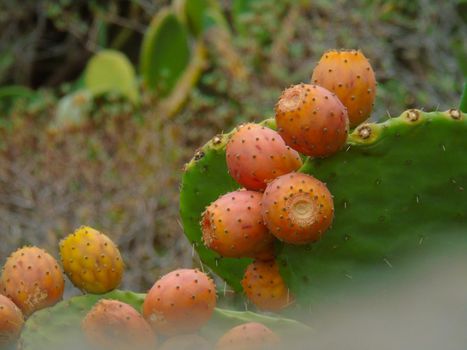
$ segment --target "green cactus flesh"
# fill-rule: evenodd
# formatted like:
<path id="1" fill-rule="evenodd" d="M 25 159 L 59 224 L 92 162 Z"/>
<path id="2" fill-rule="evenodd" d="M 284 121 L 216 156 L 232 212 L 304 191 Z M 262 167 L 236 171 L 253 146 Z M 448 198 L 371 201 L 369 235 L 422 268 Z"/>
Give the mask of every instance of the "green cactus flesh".
<path id="1" fill-rule="evenodd" d="M 117 290 L 103 295 L 95 295 L 89 294 L 75 297 L 59 303 L 53 307 L 36 312 L 27 321 L 20 340 L 21 349 L 25 350 L 60 349 L 85 349 L 80 332 L 80 322 L 99 299 L 112 299 L 121 301 L 129 304 L 137 310 L 141 311 L 145 296 L 144 294 Z M 284 318 L 264 316 L 250 312 L 239 312 L 216 308 L 210 322 L 199 333 L 214 341 L 223 333 L 233 326 L 246 322 L 261 322 L 277 332 L 281 335 L 287 337 L 311 331 L 309 327 L 296 321 Z"/>
<path id="2" fill-rule="evenodd" d="M 347 146 L 340 152 L 326 159 L 308 159 L 300 171 L 313 175 L 326 183 L 334 197 L 335 215 L 333 226 L 318 243 L 304 246 L 277 244 L 277 251 L 282 273 L 292 292 L 296 295 L 298 303 L 314 303 L 334 286 L 357 280 L 356 276 L 379 267 L 388 268 L 402 259 L 426 251 L 431 246 L 443 243 L 448 238 L 447 233 L 466 231 L 467 224 L 467 116 L 458 110 L 426 113 L 418 110 L 408 110 L 400 116 L 378 124 L 364 124 L 355 129 L 349 137 Z M 221 258 L 203 245 L 199 221 L 204 208 L 220 195 L 239 187 L 228 175 L 225 158 L 225 147 L 229 134 L 216 136 L 196 153 L 195 157 L 187 164 L 182 183 L 180 207 L 185 233 L 204 263 L 226 280 L 235 290 L 242 290 L 239 283 L 249 259 Z M 265 122 L 273 127 L 271 120 Z"/>
<path id="3" fill-rule="evenodd" d="M 188 67 L 190 59 L 190 52 L 187 31 L 175 14 L 167 8 L 160 11 L 153 20 L 148 29 L 145 35 L 141 49 L 141 59 L 140 66 L 142 75 L 145 83 L 148 88 L 154 91 L 160 96 L 164 97 L 172 92 L 178 80 Z"/>

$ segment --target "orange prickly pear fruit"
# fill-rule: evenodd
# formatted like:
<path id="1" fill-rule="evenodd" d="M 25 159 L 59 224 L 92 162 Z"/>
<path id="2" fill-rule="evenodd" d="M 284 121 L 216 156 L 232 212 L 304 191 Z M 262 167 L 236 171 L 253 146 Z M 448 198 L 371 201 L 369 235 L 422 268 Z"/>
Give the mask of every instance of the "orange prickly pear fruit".
<path id="1" fill-rule="evenodd" d="M 251 322 L 249 323 L 241 324 L 231 329 L 222 336 L 217 343 L 216 350 L 262 350 L 278 348 L 280 344 L 280 339 L 278 335 L 265 326 L 260 323 Z"/>
<path id="2" fill-rule="evenodd" d="M 302 164 L 299 154 L 288 146 L 277 132 L 267 127 L 256 124 L 249 123 L 240 126 L 231 137 L 226 147 L 226 157 L 228 169 L 231 176 L 239 183 L 247 189 L 261 191 L 265 189 L 268 182 L 281 175 L 297 170 Z"/>
<path id="3" fill-rule="evenodd" d="M 24 320 L 23 315 L 21 311 L 10 299 L 5 296 L 0 294 L 0 349 L 6 348 L 14 343 L 19 337 L 24 324 Z"/>
<path id="4" fill-rule="evenodd" d="M 110 300 L 102 299 L 90 310 L 81 323 L 81 327 L 86 338 L 90 344 L 100 349 L 119 349 L 123 350 L 130 349 L 145 350 L 154 348 L 156 344 L 156 337 L 150 326 L 142 316 L 131 306 L 125 303 L 115 300 Z"/>
<path id="5" fill-rule="evenodd" d="M 269 184 L 263 196 L 262 207 L 263 219 L 272 234 L 282 241 L 292 244 L 306 244 L 319 240 L 332 223 L 334 212 L 334 208 L 332 196 L 326 185 L 312 176 L 300 173 L 291 173 L 278 178 Z"/>
<path id="6" fill-rule="evenodd" d="M 60 253 L 65 272 L 74 285 L 78 288 L 86 292 L 96 294 L 102 294 L 110 291 L 116 288 L 120 285 L 123 275 L 124 269 L 124 264 L 118 248 L 109 237 L 90 227 L 82 226 L 60 242 Z"/>
<path id="7" fill-rule="evenodd" d="M 0 292 L 12 300 L 22 311 L 25 316 L 29 316 L 36 311 L 53 305 L 62 299 L 64 288 L 64 279 L 62 271 L 54 257 L 50 255 L 45 251 L 36 247 L 24 247 L 12 253 L 5 263 L 0 280 Z"/>
<path id="8" fill-rule="evenodd" d="M 204 273 L 194 269 L 178 269 L 167 274 L 157 281 L 148 293 L 143 304 L 143 315 L 156 332 L 166 336 L 170 336 L 180 334 L 192 333 L 198 330 L 209 320 L 216 305 L 216 291 L 214 282 Z"/>
<path id="9" fill-rule="evenodd" d="M 279 268 L 276 262 L 272 260 L 273 261 L 255 261 L 248 266 L 241 282 L 244 291 L 248 298 L 258 309 L 266 311 L 278 311 L 288 306 L 293 302 L 293 298 L 282 277 L 279 272 Z"/>
<path id="10" fill-rule="evenodd" d="M 304 84 L 298 84 L 287 89 L 282 93 L 275 107 L 275 117 L 279 133 L 288 145 L 298 151 L 306 155 L 316 157 L 325 157 L 333 154 L 340 150 L 346 142 L 348 134 L 348 117 L 346 109 L 336 96 L 325 88 L 316 85 Z"/>
<path id="11" fill-rule="evenodd" d="M 238 190 L 221 196 L 207 207 L 202 216 L 201 225 L 203 236 L 203 240 L 206 246 L 225 257 L 246 257 L 273 258 L 273 242 L 274 238 L 268 231 L 263 222 L 261 211 L 261 207 L 262 193 L 245 190 Z"/>
<path id="12" fill-rule="evenodd" d="M 312 83 L 319 85 L 335 93 L 340 100 L 347 108 L 350 125 L 353 128 L 357 126 L 369 118 L 373 107 L 376 91 L 376 81 L 374 72 L 368 60 L 360 50 L 331 50 L 324 53 L 314 70 L 311 79 Z"/>

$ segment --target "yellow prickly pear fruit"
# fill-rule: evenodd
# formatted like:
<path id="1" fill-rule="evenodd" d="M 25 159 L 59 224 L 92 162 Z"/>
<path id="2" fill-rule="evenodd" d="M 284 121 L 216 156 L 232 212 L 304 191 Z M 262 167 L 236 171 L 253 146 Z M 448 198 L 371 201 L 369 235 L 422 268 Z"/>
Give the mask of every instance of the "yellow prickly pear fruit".
<path id="1" fill-rule="evenodd" d="M 60 253 L 65 272 L 73 284 L 78 288 L 86 292 L 96 294 L 102 294 L 110 291 L 116 288 L 120 285 L 122 279 L 124 268 L 124 264 L 120 253 L 117 247 L 110 238 L 98 231 L 88 226 L 82 226 L 60 242 Z"/>

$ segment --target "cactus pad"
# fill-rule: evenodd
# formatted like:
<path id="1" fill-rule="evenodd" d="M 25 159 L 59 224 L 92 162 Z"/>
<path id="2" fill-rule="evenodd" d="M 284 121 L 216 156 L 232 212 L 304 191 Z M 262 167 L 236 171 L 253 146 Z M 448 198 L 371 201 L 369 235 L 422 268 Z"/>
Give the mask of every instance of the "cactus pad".
<path id="1" fill-rule="evenodd" d="M 467 223 L 467 154 L 467 116 L 456 110 L 428 113 L 417 110 L 410 110 L 379 124 L 364 124 L 354 130 L 342 151 L 326 159 L 309 159 L 300 170 L 326 183 L 334 197 L 335 219 L 332 227 L 319 243 L 303 246 L 278 244 L 279 260 L 282 274 L 299 303 L 317 302 L 333 286 L 355 282 L 357 275 L 375 268 L 388 268 L 400 260 L 425 251 L 431 246 L 443 243 L 448 233 L 465 231 Z M 187 164 L 182 183 L 180 208 L 186 235 L 198 252 L 202 261 L 222 277 L 236 290 L 241 290 L 239 282 L 250 260 L 221 258 L 203 245 L 199 223 L 203 209 L 220 195 L 239 187 L 227 173 L 225 157 L 225 145 L 230 135 L 218 135 L 198 151 L 192 161 Z"/>
<path id="2" fill-rule="evenodd" d="M 145 35 L 141 49 L 141 56 L 140 68 L 145 83 L 148 88 L 154 91 L 160 96 L 164 97 L 171 93 L 177 82 L 189 65 L 190 57 L 190 52 L 187 31 L 170 8 L 160 10 L 150 25 Z"/>
<path id="3" fill-rule="evenodd" d="M 101 299 L 110 299 L 122 301 L 132 306 L 140 312 L 146 294 L 135 293 L 117 290 L 103 295 L 89 295 L 75 297 L 60 303 L 51 308 L 42 310 L 32 315 L 27 321 L 20 342 L 23 350 L 62 349 L 83 349 L 80 333 L 80 323 L 89 310 Z M 279 334 L 286 336 L 304 332 L 309 332 L 310 328 L 296 321 L 283 318 L 270 317 L 248 312 L 231 311 L 222 309 L 215 309 L 213 316 L 208 324 L 200 331 L 203 336 L 216 339 L 219 335 L 236 325 L 246 322 L 261 322 Z"/>
<path id="4" fill-rule="evenodd" d="M 114 50 L 102 50 L 90 59 L 87 65 L 84 78 L 85 86 L 94 94 L 99 94 L 111 92 L 116 92 L 120 93 L 134 103 L 139 102 L 139 93 L 138 93 L 134 67 L 125 55 L 118 51 Z"/>

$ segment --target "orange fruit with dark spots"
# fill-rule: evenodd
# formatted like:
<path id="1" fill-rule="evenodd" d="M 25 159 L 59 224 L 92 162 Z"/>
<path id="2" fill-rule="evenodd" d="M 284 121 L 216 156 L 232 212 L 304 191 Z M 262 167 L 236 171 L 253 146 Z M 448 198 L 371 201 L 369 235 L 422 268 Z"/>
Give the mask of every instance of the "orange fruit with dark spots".
<path id="1" fill-rule="evenodd" d="M 5 296 L 0 294 L 0 349 L 6 348 L 14 343 L 19 337 L 24 324 L 24 320 L 23 315 L 21 311 L 10 299 Z"/>
<path id="2" fill-rule="evenodd" d="M 362 52 L 358 50 L 331 50 L 324 53 L 314 70 L 310 81 L 335 93 L 340 100 L 347 108 L 350 125 L 353 128 L 357 126 L 369 118 L 373 107 L 376 93 L 376 81 L 374 72 L 369 62 Z"/>
<path id="3" fill-rule="evenodd" d="M 280 177 L 269 184 L 263 196 L 262 205 L 262 212 L 264 221 L 271 233 L 281 241 L 292 244 L 306 244 L 319 240 L 330 226 L 332 222 L 334 214 L 334 209 L 333 198 L 326 185 L 310 175 L 299 173 L 291 173 Z"/>
<path id="4" fill-rule="evenodd" d="M 239 325 L 231 329 L 222 336 L 217 343 L 216 350 L 262 350 L 277 349 L 280 344 L 280 340 L 279 336 L 267 327 L 260 323 L 254 322 L 250 322 Z"/>
<path id="5" fill-rule="evenodd" d="M 155 283 L 146 296 L 143 306 L 143 315 L 156 332 L 166 336 L 191 333 L 195 332 L 208 322 L 216 305 L 216 291 L 214 282 L 204 273 L 194 269 L 178 269 L 165 275 Z"/>
<path id="6" fill-rule="evenodd" d="M 258 309 L 266 311 L 278 311 L 288 306 L 293 303 L 294 299 L 280 274 L 278 264 L 273 260 L 271 261 L 256 261 L 248 265 L 241 283 L 244 291 L 248 298 Z"/>
<path id="7" fill-rule="evenodd" d="M 238 190 L 223 195 L 208 206 L 202 215 L 201 225 L 204 243 L 209 248 L 215 251 L 225 257 L 249 257 L 265 259 L 269 259 L 273 257 L 273 242 L 274 238 L 268 231 L 263 222 L 261 208 L 262 193 L 245 190 Z"/>
<path id="8" fill-rule="evenodd" d="M 256 124 L 249 123 L 240 126 L 231 137 L 226 147 L 226 157 L 229 174 L 240 184 L 248 189 L 261 191 L 265 189 L 268 182 L 281 175 L 297 170 L 302 164 L 299 154 L 288 146 L 277 132 L 267 127 Z"/>
<path id="9" fill-rule="evenodd" d="M 88 342 L 93 346 L 100 349 L 123 349 L 146 350 L 153 349 L 156 344 L 156 337 L 150 326 L 142 316 L 131 306 L 125 303 L 115 300 L 110 300 L 102 299 L 90 310 L 81 323 L 82 330 Z"/>
<path id="10" fill-rule="evenodd" d="M 294 149 L 306 155 L 316 157 L 325 157 L 333 154 L 340 150 L 346 142 L 348 134 L 348 117 L 346 109 L 339 99 L 332 93 L 326 89 L 316 85 L 304 84 L 298 84 L 287 89 L 282 93 L 275 108 L 275 115 L 278 131 L 288 145 Z"/>
<path id="11" fill-rule="evenodd" d="M 29 316 L 34 312 L 41 309 L 52 306 L 61 300 L 64 292 L 64 279 L 62 271 L 55 258 L 42 249 L 35 247 L 23 247 L 10 255 L 3 268 L 0 280 L 0 292 L 12 300 L 22 311 L 25 316 Z"/>

